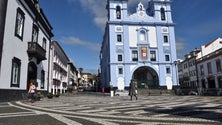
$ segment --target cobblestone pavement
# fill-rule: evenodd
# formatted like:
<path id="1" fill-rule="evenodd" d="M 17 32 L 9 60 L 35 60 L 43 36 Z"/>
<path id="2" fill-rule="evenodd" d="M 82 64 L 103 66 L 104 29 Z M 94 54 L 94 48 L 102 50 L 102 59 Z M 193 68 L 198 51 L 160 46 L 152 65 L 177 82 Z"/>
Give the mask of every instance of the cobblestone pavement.
<path id="1" fill-rule="evenodd" d="M 130 100 L 128 96 L 122 97 L 96 96 L 97 95 L 83 95 L 75 95 L 61 96 L 58 98 L 49 99 L 45 98 L 40 101 L 33 103 L 26 101 L 21 101 L 4 103 L 0 103 L 0 125 L 66 125 L 64 124 L 71 125 L 179 125 L 222 125 L 222 97 L 213 97 L 191 96 L 139 96 L 139 100 Z"/>

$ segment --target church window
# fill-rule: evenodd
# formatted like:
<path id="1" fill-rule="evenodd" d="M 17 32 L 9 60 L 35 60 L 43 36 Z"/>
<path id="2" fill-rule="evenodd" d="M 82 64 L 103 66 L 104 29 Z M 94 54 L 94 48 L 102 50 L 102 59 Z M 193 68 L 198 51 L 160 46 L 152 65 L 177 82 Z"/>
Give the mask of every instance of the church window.
<path id="1" fill-rule="evenodd" d="M 165 61 L 170 61 L 170 56 L 169 55 L 165 55 Z"/>
<path id="2" fill-rule="evenodd" d="M 133 50 L 132 53 L 132 61 L 138 61 L 138 51 L 137 50 Z"/>
<path id="3" fill-rule="evenodd" d="M 123 69 L 124 68 L 120 67 L 118 69 L 118 74 L 123 74 Z"/>
<path id="4" fill-rule="evenodd" d="M 118 6 L 116 8 L 116 17 L 117 19 L 121 19 L 121 8 L 122 7 Z"/>
<path id="5" fill-rule="evenodd" d="M 143 6 L 141 4 L 140 6 L 140 11 L 144 10 L 143 9 Z"/>
<path id="6" fill-rule="evenodd" d="M 150 51 L 150 60 L 152 61 L 156 61 L 156 51 Z"/>
<path id="7" fill-rule="evenodd" d="M 141 41 L 145 41 L 146 39 L 146 32 L 143 30 L 141 30 L 140 33 L 140 39 Z"/>
<path id="8" fill-rule="evenodd" d="M 166 73 L 169 74 L 171 73 L 171 71 L 170 67 L 166 67 Z"/>
<path id="9" fill-rule="evenodd" d="M 164 43 L 168 43 L 169 41 L 168 40 L 168 36 L 165 35 L 164 38 Z"/>
<path id="10" fill-rule="evenodd" d="M 120 53 L 118 56 L 118 61 L 122 61 L 122 55 Z"/>
<path id="11" fill-rule="evenodd" d="M 118 32 L 123 32 L 123 27 L 121 26 L 116 26 L 115 31 Z"/>
<path id="12" fill-rule="evenodd" d="M 22 40 L 23 38 L 24 25 L 25 19 L 25 15 L 23 11 L 19 8 L 17 10 L 16 20 L 15 29 L 15 36 L 16 36 L 20 39 Z"/>
<path id="13" fill-rule="evenodd" d="M 166 20 L 165 11 L 165 9 L 163 8 L 160 9 L 161 13 L 161 20 Z"/>
<path id="14" fill-rule="evenodd" d="M 117 36 L 117 42 L 122 42 L 122 36 L 123 35 L 119 34 Z"/>

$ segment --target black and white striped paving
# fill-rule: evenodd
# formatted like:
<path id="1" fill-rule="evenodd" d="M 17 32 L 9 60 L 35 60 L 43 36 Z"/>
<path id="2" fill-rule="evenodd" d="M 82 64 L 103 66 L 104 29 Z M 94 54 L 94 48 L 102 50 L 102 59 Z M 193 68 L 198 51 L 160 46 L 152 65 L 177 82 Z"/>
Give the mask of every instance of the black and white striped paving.
<path id="1" fill-rule="evenodd" d="M 22 101 L 12 102 L 0 104 L 0 123 L 6 123 L 3 125 L 9 125 L 14 122 L 9 120 L 7 123 L 7 119 L 22 120 L 24 118 L 28 118 L 26 120 L 21 122 L 21 123 L 29 125 L 29 124 L 25 122 L 33 121 L 31 119 L 34 117 L 38 120 L 33 123 L 41 125 L 45 124 L 46 125 L 65 125 L 65 124 L 70 125 L 222 125 L 222 97 L 183 96 L 139 96 L 139 100 L 130 100 L 128 96 L 122 97 L 96 96 L 92 95 L 70 95 L 68 96 L 62 96 L 58 98 L 49 99 L 45 98 L 43 100 L 32 103 L 26 101 Z M 15 124 L 19 125 L 19 123 Z"/>

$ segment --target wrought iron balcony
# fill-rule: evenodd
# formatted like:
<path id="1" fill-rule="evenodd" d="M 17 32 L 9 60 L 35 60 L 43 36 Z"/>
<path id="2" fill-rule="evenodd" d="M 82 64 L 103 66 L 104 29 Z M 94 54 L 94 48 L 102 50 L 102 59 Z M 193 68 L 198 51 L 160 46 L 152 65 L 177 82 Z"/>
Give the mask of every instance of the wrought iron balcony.
<path id="1" fill-rule="evenodd" d="M 39 45 L 38 43 L 34 42 L 28 42 L 28 50 L 27 51 L 29 58 L 33 58 L 33 57 L 37 58 L 37 63 L 39 63 L 43 60 L 46 60 L 46 50 Z"/>

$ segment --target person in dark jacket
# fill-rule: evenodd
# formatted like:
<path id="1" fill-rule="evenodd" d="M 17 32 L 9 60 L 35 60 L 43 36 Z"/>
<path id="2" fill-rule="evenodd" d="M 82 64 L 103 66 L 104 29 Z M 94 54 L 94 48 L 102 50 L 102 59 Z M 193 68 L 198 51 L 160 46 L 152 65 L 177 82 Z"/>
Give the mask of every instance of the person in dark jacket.
<path id="1" fill-rule="evenodd" d="M 135 80 L 131 80 L 129 88 L 129 94 L 131 98 L 132 101 L 132 96 L 135 96 L 137 101 L 138 97 L 137 99 L 137 84 Z"/>

